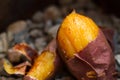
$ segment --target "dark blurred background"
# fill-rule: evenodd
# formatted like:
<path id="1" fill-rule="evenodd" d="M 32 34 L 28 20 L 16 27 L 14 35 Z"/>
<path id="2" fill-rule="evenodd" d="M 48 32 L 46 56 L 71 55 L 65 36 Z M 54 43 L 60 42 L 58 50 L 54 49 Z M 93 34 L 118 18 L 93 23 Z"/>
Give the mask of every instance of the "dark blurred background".
<path id="1" fill-rule="evenodd" d="M 16 21 L 17 20 L 30 18 L 34 12 L 38 10 L 42 10 L 48 6 L 52 4 L 58 5 L 56 4 L 58 4 L 57 0 L 0 0 L 0 32 L 5 30 L 8 25 L 12 22 Z"/>
<path id="2" fill-rule="evenodd" d="M 17 20 L 23 19 L 27 19 L 31 17 L 33 14 L 34 13 L 38 10 L 43 10 L 50 5 L 55 5 L 59 7 L 61 6 L 60 4 L 60 0 L 0 0 L 0 32 L 5 30 L 8 25 L 12 22 L 16 21 Z M 120 5 L 120 0 L 92 0 L 94 3 L 100 7 L 101 7 L 102 10 L 108 14 L 114 14 L 119 17 L 120 17 L 120 9 L 119 11 Z M 74 2 L 76 1 L 78 0 L 74 0 Z"/>

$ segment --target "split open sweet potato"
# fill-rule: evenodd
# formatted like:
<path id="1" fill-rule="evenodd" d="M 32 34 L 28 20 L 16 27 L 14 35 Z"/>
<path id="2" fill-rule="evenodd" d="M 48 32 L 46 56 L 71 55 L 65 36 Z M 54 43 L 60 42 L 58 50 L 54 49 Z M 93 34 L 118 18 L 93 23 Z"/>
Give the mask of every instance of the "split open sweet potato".
<path id="1" fill-rule="evenodd" d="M 75 76 L 77 80 L 116 80 L 116 79 L 113 75 L 115 71 L 115 62 L 111 48 L 108 43 L 103 33 L 99 27 L 89 18 L 82 15 L 75 13 L 77 12 L 73 12 L 67 16 L 63 21 L 58 31 L 57 37 L 58 47 L 60 54 L 62 58 L 65 62 L 67 66 L 68 67 L 70 72 Z"/>

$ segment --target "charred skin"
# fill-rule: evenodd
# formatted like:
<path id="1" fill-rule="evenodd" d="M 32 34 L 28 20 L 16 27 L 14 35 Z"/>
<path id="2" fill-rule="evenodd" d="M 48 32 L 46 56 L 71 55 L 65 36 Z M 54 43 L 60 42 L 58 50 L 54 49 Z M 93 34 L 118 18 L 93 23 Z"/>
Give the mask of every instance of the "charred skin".
<path id="1" fill-rule="evenodd" d="M 56 53 L 56 40 L 53 40 L 44 50 L 41 54 L 42 55 L 39 55 L 37 59 L 35 61 L 32 67 L 25 77 L 24 76 L 24 80 L 49 80 L 53 77 L 57 70 L 56 68 L 59 66 L 59 58 L 57 54 Z"/>
<path id="2" fill-rule="evenodd" d="M 60 52 L 60 54 L 64 61 L 66 62 L 67 66 L 72 74 L 76 77 L 77 80 L 116 80 L 116 78 L 114 78 L 112 74 L 115 72 L 115 61 L 113 56 L 112 51 L 103 33 L 91 19 L 87 17 L 80 15 L 74 12 L 73 12 L 67 16 L 62 23 L 58 31 L 57 38 L 58 44 L 58 48 Z"/>
<path id="3" fill-rule="evenodd" d="M 4 62 L 4 70 L 9 74 L 13 74 L 18 75 L 16 74 L 25 75 L 26 73 L 27 67 L 29 66 L 30 67 L 34 61 L 34 60 L 38 55 L 38 53 L 28 45 L 25 43 L 18 43 L 20 44 L 15 44 L 17 45 L 13 46 L 13 48 L 9 49 L 8 53 L 9 53 L 10 56 L 8 56 L 9 60 L 5 59 Z M 14 62 L 18 62 L 20 64 L 14 65 L 13 65 Z M 23 62 L 21 59 L 23 58 L 25 58 Z M 11 55 L 11 59 L 10 57 Z"/>
<path id="4" fill-rule="evenodd" d="M 17 44 L 11 49 L 22 54 L 25 56 L 26 56 L 26 57 L 29 61 L 33 62 L 34 60 L 38 55 L 39 54 L 35 51 L 37 50 L 35 50 L 30 47 L 25 43 L 21 43 Z"/>

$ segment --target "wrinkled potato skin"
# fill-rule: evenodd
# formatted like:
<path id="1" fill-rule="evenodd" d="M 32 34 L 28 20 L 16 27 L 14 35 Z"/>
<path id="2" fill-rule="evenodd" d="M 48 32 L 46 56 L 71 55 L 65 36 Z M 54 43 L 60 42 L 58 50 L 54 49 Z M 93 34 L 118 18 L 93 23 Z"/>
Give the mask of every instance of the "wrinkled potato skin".
<path id="1" fill-rule="evenodd" d="M 83 78 L 86 80 L 116 80 L 116 78 L 112 75 L 115 71 L 115 62 L 113 54 L 111 49 L 102 32 L 100 31 L 102 30 L 99 30 L 99 34 L 95 41 L 94 41 L 89 44 L 88 45 L 87 47 L 78 53 L 75 54 L 75 57 L 67 61 L 66 62 L 67 65 L 72 74 L 79 80 L 81 80 Z M 96 78 L 90 79 L 91 78 L 87 78 L 89 77 L 85 74 L 90 71 L 95 71 Z M 72 63 L 75 62 L 76 62 L 77 59 L 77 63 Z M 100 45 L 95 45 L 98 44 Z M 92 69 L 89 69 L 90 68 Z"/>

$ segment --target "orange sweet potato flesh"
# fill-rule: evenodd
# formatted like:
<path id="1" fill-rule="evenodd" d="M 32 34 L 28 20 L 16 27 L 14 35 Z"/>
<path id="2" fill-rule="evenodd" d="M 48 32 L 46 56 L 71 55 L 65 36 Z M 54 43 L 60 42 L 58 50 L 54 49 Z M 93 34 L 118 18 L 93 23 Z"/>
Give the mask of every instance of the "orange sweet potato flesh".
<path id="1" fill-rule="evenodd" d="M 115 62 L 113 54 L 111 48 L 108 43 L 103 33 L 95 23 L 89 18 L 79 14 L 75 12 L 73 12 L 67 16 L 62 23 L 58 31 L 57 35 L 58 49 L 62 58 L 65 62 L 70 72 L 75 76 L 77 80 L 116 80 L 116 79 L 113 75 L 115 71 Z"/>
<path id="2" fill-rule="evenodd" d="M 66 52 L 65 55 L 65 56 L 70 58 L 74 56 L 74 53 L 78 52 L 84 49 L 91 41 L 95 40 L 98 34 L 98 28 L 96 24 L 92 22 L 92 20 L 91 19 L 81 15 L 77 14 L 74 12 L 73 12 L 68 16 L 66 17 L 61 25 L 61 26 L 58 32 L 58 36 L 57 38 L 59 46 L 63 49 L 62 50 Z"/>
<path id="3" fill-rule="evenodd" d="M 11 75 L 12 74 L 16 74 L 17 76 L 17 74 L 21 75 L 25 75 L 26 71 L 25 73 L 27 66 L 31 66 L 32 65 L 28 62 L 27 61 L 20 64 L 16 66 L 13 66 L 9 61 L 5 59 L 4 62 L 4 69 L 7 73 Z"/>
<path id="4" fill-rule="evenodd" d="M 57 54 L 56 53 L 56 46 L 57 48 L 56 44 L 56 40 L 53 40 L 44 50 L 41 54 L 41 55 L 38 56 L 36 60 L 35 58 L 35 61 L 32 67 L 25 77 L 24 76 L 24 80 L 48 80 L 52 78 L 55 73 L 57 69 L 56 69 L 59 65 L 59 58 Z"/>

